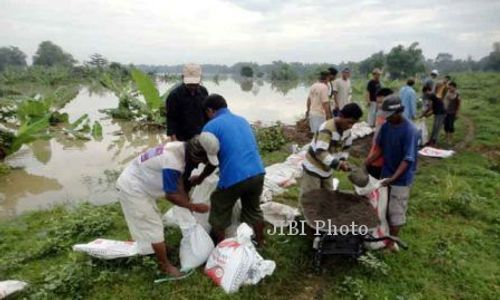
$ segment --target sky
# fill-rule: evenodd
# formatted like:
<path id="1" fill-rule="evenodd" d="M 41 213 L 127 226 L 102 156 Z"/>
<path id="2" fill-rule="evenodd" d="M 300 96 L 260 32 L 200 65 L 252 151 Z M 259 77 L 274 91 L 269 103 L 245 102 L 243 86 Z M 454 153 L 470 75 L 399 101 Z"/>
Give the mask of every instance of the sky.
<path id="1" fill-rule="evenodd" d="M 49 40 L 59 45 L 82 63 L 93 53 L 100 53 L 110 60 L 123 63 L 146 64 L 181 64 L 189 62 L 223 64 L 232 64 L 239 61 L 253 61 L 261 64 L 279 60 L 287 61 L 339 63 L 343 61 L 359 61 L 380 50 L 387 52 L 399 43 L 408 46 L 414 41 L 418 41 L 426 57 L 434 59 L 439 52 L 452 53 L 455 58 L 466 58 L 470 55 L 475 59 L 479 59 L 491 52 L 493 42 L 500 41 L 500 0 L 327 0 L 318 1 L 308 0 L 147 0 L 0 0 L 0 46 L 17 46 L 31 58 L 41 41 Z"/>

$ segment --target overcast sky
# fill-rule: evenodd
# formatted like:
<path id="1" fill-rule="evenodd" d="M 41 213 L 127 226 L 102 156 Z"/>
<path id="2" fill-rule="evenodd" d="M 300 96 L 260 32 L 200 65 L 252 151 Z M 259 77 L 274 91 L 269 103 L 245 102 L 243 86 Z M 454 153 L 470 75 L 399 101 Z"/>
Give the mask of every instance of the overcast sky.
<path id="1" fill-rule="evenodd" d="M 336 1 L 290 0 L 286 1 L 270 0 L 151 0 L 147 1 L 123 0 L 0 0 L 0 46 L 16 45 L 31 57 L 42 40 L 50 40 L 59 45 L 81 62 L 94 52 L 101 53 L 109 59 L 123 63 L 170 64 L 180 64 L 188 62 L 231 64 L 238 61 L 255 61 L 259 63 L 268 63 L 274 60 L 337 63 L 350 60 L 360 60 L 379 50 L 387 51 L 397 44 L 409 45 L 414 41 L 419 41 L 425 56 L 434 58 L 438 52 L 449 52 L 461 59 L 470 55 L 477 60 L 491 52 L 492 43 L 500 40 L 500 0 L 350 0 Z"/>

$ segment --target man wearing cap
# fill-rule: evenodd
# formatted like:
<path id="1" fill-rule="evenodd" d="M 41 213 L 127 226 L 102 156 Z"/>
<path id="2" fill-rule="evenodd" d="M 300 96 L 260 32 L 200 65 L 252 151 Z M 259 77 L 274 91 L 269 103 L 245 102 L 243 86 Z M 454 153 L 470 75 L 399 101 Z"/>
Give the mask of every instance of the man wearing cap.
<path id="1" fill-rule="evenodd" d="M 370 154 L 365 161 L 365 165 L 368 166 L 377 159 L 382 156 L 384 160 L 382 170 L 382 185 L 389 187 L 388 219 L 390 227 L 390 234 L 398 237 L 400 229 L 406 222 L 406 214 L 410 192 L 410 188 L 413 182 L 417 163 L 417 149 L 419 136 L 418 131 L 414 125 L 408 120 L 403 115 L 404 108 L 399 97 L 395 95 L 386 98 L 382 105 L 382 111 L 386 117 L 386 121 L 382 126 L 376 138 L 377 150 Z M 391 242 L 387 247 L 392 250 L 397 250 L 397 246 Z"/>
<path id="2" fill-rule="evenodd" d="M 425 86 L 423 87 L 428 86 L 434 94 L 435 90 L 435 81 L 439 74 L 438 70 L 434 69 L 435 70 L 432 70 L 429 77 L 425 80 L 423 86 Z"/>
<path id="3" fill-rule="evenodd" d="M 352 92 L 350 77 L 351 73 L 349 68 L 344 68 L 342 71 L 341 78 L 334 80 L 333 85 L 334 103 L 333 116 L 337 116 L 339 111 L 347 104 L 351 102 L 351 98 Z"/>
<path id="4" fill-rule="evenodd" d="M 148 150 L 137 157 L 126 167 L 117 180 L 116 187 L 119 193 L 119 199 L 132 239 L 137 241 L 141 254 L 155 253 L 161 272 L 177 277 L 182 275 L 179 271 L 167 258 L 167 249 L 164 239 L 164 228 L 159 210 L 156 204 L 156 199 L 165 198 L 173 204 L 186 208 L 193 212 L 204 213 L 208 212 L 209 208 L 206 204 L 191 204 L 183 185 L 182 175 L 185 171 L 185 167 L 188 162 L 195 164 L 207 162 L 208 158 L 199 138 L 196 137 L 187 142 L 170 142 Z"/>
<path id="5" fill-rule="evenodd" d="M 328 94 L 328 81 L 331 74 L 327 71 L 321 71 L 319 81 L 315 83 L 311 86 L 307 100 L 307 104 L 306 117 L 309 121 L 309 124 L 311 132 L 314 133 L 319 129 L 320 125 L 328 119 L 332 119 L 331 111 L 329 103 Z"/>
<path id="6" fill-rule="evenodd" d="M 264 235 L 264 229 L 263 214 L 260 208 L 260 195 L 262 194 L 265 171 L 259 152 L 256 140 L 250 124 L 243 118 L 234 114 L 228 109 L 225 99 L 221 95 L 213 94 L 205 98 L 204 105 L 207 115 L 210 120 L 204 127 L 201 136 L 207 137 L 202 142 L 209 156 L 210 165 L 205 168 L 201 175 L 192 178 L 193 184 L 198 184 L 212 172 L 215 166 L 219 165 L 220 177 L 217 188 L 212 194 L 209 221 L 218 243 L 225 238 L 225 229 L 231 225 L 231 219 L 233 208 L 237 200 L 241 199 L 242 208 L 241 213 L 241 221 L 246 223 L 253 227 L 258 245 L 263 245 Z"/>
<path id="7" fill-rule="evenodd" d="M 362 117 L 362 109 L 355 103 L 349 103 L 341 109 L 338 116 L 323 123 L 313 137 L 309 150 L 305 157 L 303 164 L 304 173 L 301 180 L 300 195 L 300 201 L 305 193 L 317 189 L 322 189 L 333 190 L 332 182 L 333 170 L 349 171 L 349 166 L 347 162 L 349 148 L 352 144 L 352 138 L 350 134 L 350 128 Z"/>
<path id="8" fill-rule="evenodd" d="M 381 71 L 379 68 L 375 68 L 372 72 L 372 79 L 368 82 L 366 90 L 367 90 L 366 98 L 368 107 L 369 108 L 368 115 L 368 123 L 371 127 L 375 127 L 375 123 L 377 112 L 377 98 L 376 93 L 381 89 L 381 85 L 380 81 Z"/>
<path id="9" fill-rule="evenodd" d="M 200 65 L 194 64 L 186 64 L 183 69 L 182 79 L 182 83 L 170 92 L 166 100 L 167 134 L 172 141 L 186 141 L 200 133 L 206 121 L 202 105 L 203 100 L 208 94 L 207 89 L 200 84 L 201 80 L 201 69 Z M 196 165 L 187 164 L 184 176 L 184 183 L 186 191 L 190 191 L 190 184 L 188 180 L 192 170 L 196 168 Z"/>

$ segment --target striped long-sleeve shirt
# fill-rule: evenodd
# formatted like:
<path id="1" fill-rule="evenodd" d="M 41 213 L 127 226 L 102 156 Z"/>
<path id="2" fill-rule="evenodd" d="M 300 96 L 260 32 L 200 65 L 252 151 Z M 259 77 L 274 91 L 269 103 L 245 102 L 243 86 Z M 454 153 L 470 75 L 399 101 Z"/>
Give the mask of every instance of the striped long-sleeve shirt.
<path id="1" fill-rule="evenodd" d="M 330 119 L 322 124 L 319 129 L 315 134 L 312 141 L 308 152 L 303 163 L 303 167 L 306 171 L 314 174 L 322 178 L 329 178 L 333 173 L 333 169 L 337 169 L 341 160 L 347 160 L 348 156 L 348 150 L 352 144 L 351 130 L 347 130 L 340 134 L 335 125 L 334 119 Z"/>

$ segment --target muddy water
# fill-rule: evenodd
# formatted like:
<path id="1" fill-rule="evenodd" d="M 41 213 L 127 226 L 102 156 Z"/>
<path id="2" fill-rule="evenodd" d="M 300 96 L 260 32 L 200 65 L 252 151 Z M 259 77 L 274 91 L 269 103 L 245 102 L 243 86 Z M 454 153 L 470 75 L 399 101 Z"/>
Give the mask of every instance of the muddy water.
<path id="1" fill-rule="evenodd" d="M 103 141 L 70 140 L 62 134 L 57 134 L 50 140 L 41 140 L 24 147 L 5 161 L 15 168 L 9 175 L 0 178 L 0 218 L 12 217 L 27 211 L 46 209 L 56 205 L 70 205 L 85 201 L 97 204 L 109 203 L 117 200 L 113 184 L 120 172 L 129 161 L 144 150 L 161 142 L 162 133 L 154 133 L 133 131 L 131 123 L 114 121 L 98 111 L 102 109 L 116 107 L 118 100 L 114 95 L 103 90 L 95 92 L 84 86 L 77 97 L 63 109 L 70 114 L 70 121 L 73 121 L 86 112 L 92 121 L 99 120 L 103 127 Z M 303 114 L 308 89 L 304 86 L 277 86 L 264 82 L 239 82 L 229 79 L 216 82 L 207 80 L 204 84 L 211 93 L 219 93 L 227 99 L 230 109 L 253 122 L 260 120 L 267 124 L 276 121 L 292 123 Z M 171 84 L 159 84 L 160 93 L 171 88 Z"/>

